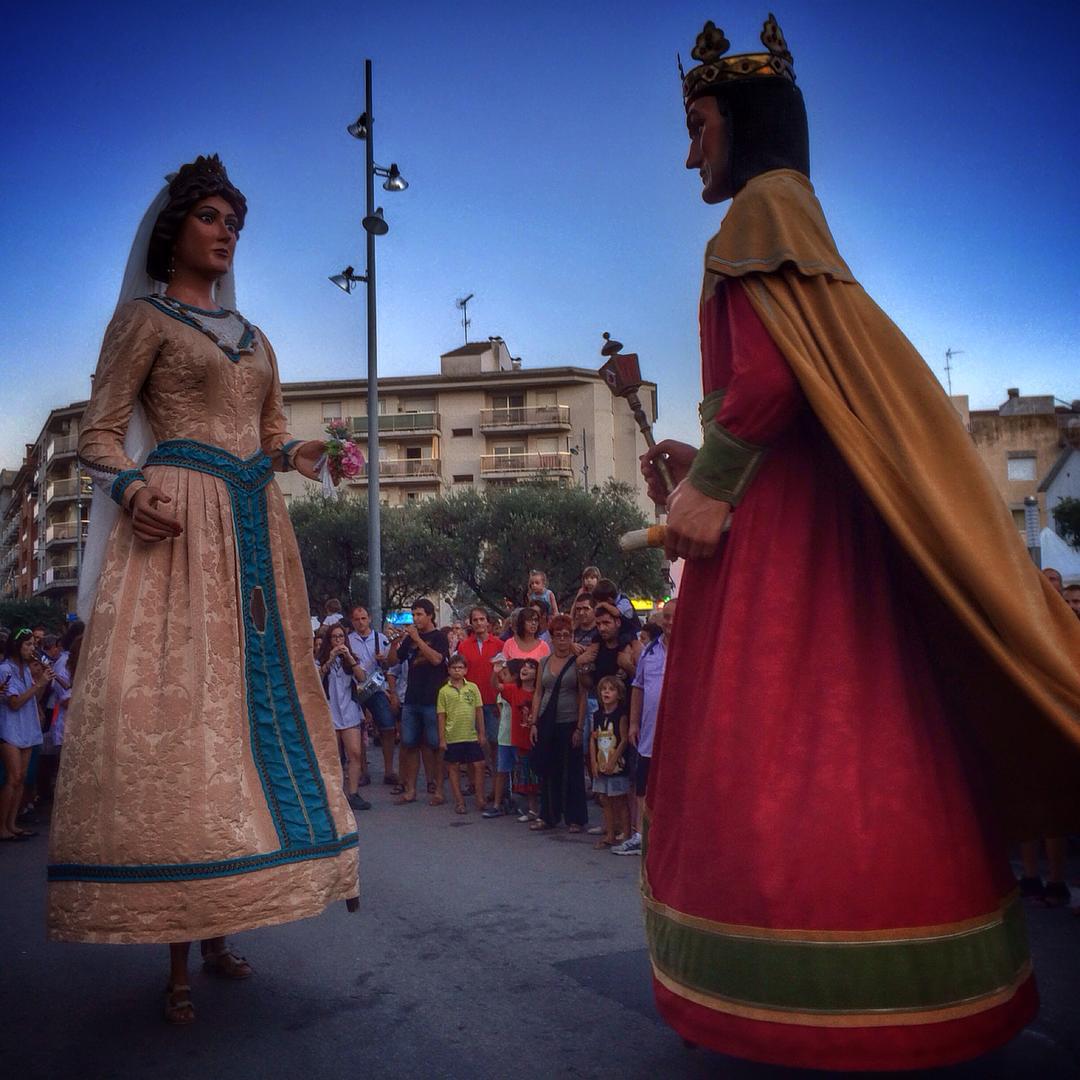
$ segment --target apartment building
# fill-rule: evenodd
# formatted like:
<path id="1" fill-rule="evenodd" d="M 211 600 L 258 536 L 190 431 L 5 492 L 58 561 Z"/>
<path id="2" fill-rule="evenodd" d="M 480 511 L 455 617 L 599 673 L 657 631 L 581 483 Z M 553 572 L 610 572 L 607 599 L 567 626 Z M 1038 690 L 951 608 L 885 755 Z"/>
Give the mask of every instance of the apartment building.
<path id="1" fill-rule="evenodd" d="M 614 398 L 596 370 L 569 366 L 528 369 L 511 357 L 503 339 L 493 338 L 443 353 L 438 374 L 379 378 L 378 412 L 380 496 L 390 506 L 465 489 L 540 479 L 593 486 L 612 478 L 630 484 L 640 506 L 651 519 L 654 512 L 637 464 L 645 445 L 625 401 Z M 343 419 L 365 449 L 368 426 L 366 380 L 338 380 L 283 384 L 290 431 L 298 438 L 321 438 L 328 420 Z M 287 497 L 298 496 L 313 485 L 295 473 L 278 479 Z M 646 382 L 639 393 L 650 420 L 655 420 L 657 409 L 656 385 Z M 366 491 L 367 479 L 366 473 L 347 485 L 355 491 Z"/>
<path id="2" fill-rule="evenodd" d="M 1024 499 L 1034 495 L 1038 500 L 1041 529 L 1049 524 L 1044 482 L 1066 446 L 1080 446 L 1080 400 L 1067 404 L 1050 395 L 1022 395 L 1019 388 L 1008 388 L 1006 399 L 997 409 L 969 410 L 967 396 L 957 396 L 952 399 L 972 437 L 976 450 L 991 474 L 1002 498 L 1009 507 L 1019 532 L 1024 533 Z"/>
<path id="3" fill-rule="evenodd" d="M 83 400 L 51 411 L 35 443 L 28 444 L 20 468 L 0 473 L 0 596 L 6 598 L 44 596 L 56 601 L 65 611 L 74 612 L 82 547 L 86 539 L 92 485 L 77 463 L 78 424 L 87 403 Z"/>

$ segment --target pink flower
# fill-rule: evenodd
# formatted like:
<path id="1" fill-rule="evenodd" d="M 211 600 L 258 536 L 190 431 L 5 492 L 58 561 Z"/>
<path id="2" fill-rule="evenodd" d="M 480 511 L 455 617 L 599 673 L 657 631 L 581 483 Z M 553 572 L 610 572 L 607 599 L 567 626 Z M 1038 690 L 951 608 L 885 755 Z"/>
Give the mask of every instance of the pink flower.
<path id="1" fill-rule="evenodd" d="M 348 440 L 344 445 L 339 464 L 341 475 L 347 478 L 353 478 L 359 475 L 365 464 L 365 458 L 357 444 Z"/>

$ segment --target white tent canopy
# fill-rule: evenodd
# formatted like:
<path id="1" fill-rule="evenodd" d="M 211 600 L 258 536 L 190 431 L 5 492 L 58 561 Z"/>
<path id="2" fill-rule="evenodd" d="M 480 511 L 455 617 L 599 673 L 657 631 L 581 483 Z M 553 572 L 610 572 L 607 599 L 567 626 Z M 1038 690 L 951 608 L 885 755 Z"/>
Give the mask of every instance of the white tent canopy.
<path id="1" fill-rule="evenodd" d="M 1044 528 L 1040 535 L 1040 565 L 1044 568 L 1053 567 L 1061 573 L 1065 584 L 1080 583 L 1080 550 L 1072 547 L 1068 544 L 1050 528 Z"/>

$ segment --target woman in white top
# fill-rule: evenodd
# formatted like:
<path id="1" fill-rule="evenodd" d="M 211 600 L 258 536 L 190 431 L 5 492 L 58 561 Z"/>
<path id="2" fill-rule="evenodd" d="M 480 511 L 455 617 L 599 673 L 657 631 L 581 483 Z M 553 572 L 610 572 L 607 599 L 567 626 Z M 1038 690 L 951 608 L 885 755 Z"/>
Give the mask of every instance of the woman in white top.
<path id="1" fill-rule="evenodd" d="M 358 784 L 363 768 L 364 751 L 362 733 L 363 712 L 352 696 L 354 681 L 364 677 L 364 671 L 347 644 L 346 633 L 343 624 L 335 624 L 322 635 L 323 640 L 319 658 L 319 669 L 329 702 L 332 720 L 346 755 L 346 793 L 350 806 L 357 810 L 370 808 L 370 804 L 359 795 Z"/>
<path id="2" fill-rule="evenodd" d="M 29 665 L 35 654 L 35 642 L 31 631 L 25 628 L 14 631 L 7 645 L 6 658 L 0 666 L 0 691 L 4 700 L 0 703 L 0 756 L 5 770 L 5 782 L 0 791 L 0 841 L 13 841 L 27 839 L 35 832 L 18 828 L 16 823 L 26 772 L 33 747 L 42 743 L 42 732 L 38 701 L 56 677 L 49 666 L 35 681 Z"/>

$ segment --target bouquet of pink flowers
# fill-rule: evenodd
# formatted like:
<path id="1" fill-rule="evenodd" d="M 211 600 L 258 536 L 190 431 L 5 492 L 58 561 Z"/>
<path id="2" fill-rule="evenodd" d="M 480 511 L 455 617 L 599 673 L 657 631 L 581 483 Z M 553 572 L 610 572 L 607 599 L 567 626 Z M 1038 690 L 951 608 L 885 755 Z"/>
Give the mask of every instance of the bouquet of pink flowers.
<path id="1" fill-rule="evenodd" d="M 335 484 L 343 478 L 352 479 L 359 476 L 365 464 L 365 458 L 358 444 L 350 439 L 348 427 L 341 421 L 331 421 L 326 428 L 328 438 L 325 443 L 325 451 L 327 464 L 331 478 Z"/>

